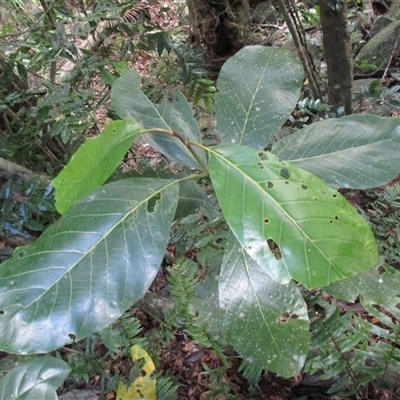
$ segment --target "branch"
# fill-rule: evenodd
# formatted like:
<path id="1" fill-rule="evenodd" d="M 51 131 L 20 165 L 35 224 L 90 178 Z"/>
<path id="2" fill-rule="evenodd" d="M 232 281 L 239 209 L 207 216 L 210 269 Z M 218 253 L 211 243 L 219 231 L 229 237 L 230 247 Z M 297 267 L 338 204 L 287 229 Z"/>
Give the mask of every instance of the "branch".
<path id="1" fill-rule="evenodd" d="M 397 48 L 398 42 L 399 37 L 397 35 L 395 43 L 393 47 L 393 49 L 390 56 L 386 67 L 383 75 L 381 79 L 380 84 L 382 84 L 384 80 L 385 79 L 389 68 L 392 62 L 393 57 Z"/>
<path id="2" fill-rule="evenodd" d="M 278 4 L 289 30 L 296 48 L 299 56 L 303 64 L 314 98 L 322 98 L 322 94 L 319 87 L 316 77 L 316 73 L 312 64 L 312 58 L 307 47 L 306 43 L 303 44 L 294 21 L 291 16 L 288 12 L 286 8 L 285 0 L 278 0 Z M 290 6 L 287 7 L 290 9 Z"/>
<path id="3" fill-rule="evenodd" d="M 24 180 L 36 175 L 33 171 L 26 169 L 26 168 L 12 162 L 4 159 L 0 157 L 0 177 L 2 177 L 8 179 L 15 177 L 18 177 Z M 48 182 L 48 178 L 43 176 L 43 178 Z"/>
<path id="4" fill-rule="evenodd" d="M 51 8 L 49 8 L 46 0 L 39 0 L 41 5 L 51 24 L 53 29 L 56 31 L 57 25 L 56 20 L 54 16 L 53 11 Z M 57 67 L 57 61 L 52 61 L 50 67 L 50 80 L 53 84 L 54 83 L 56 79 Z"/>

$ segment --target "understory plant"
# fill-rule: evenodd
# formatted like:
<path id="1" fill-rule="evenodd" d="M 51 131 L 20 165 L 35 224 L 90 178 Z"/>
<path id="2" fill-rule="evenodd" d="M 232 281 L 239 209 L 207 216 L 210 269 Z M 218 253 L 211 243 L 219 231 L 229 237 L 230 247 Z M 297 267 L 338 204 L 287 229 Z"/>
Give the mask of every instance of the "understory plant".
<path id="1" fill-rule="evenodd" d="M 337 298 L 353 301 L 358 295 L 372 309 L 386 292 L 394 295 L 387 300 L 388 308 L 398 295 L 398 287 L 392 285 L 398 272 L 379 262 L 376 240 L 368 224 L 337 190 L 341 188 L 367 188 L 380 186 L 392 180 L 400 172 L 397 161 L 400 148 L 399 118 L 388 119 L 366 114 L 327 120 L 313 124 L 275 143 L 269 152 L 264 150 L 295 107 L 303 81 L 303 69 L 293 52 L 253 45 L 243 49 L 225 63 L 218 78 L 215 102 L 219 145 L 205 146 L 188 102 L 180 92 L 158 104 L 151 103 L 141 90 L 139 73 L 129 70 L 112 84 L 112 108 L 121 119 L 108 124 L 100 136 L 88 139 L 52 183 L 55 188 L 56 206 L 62 217 L 47 229 L 33 245 L 16 249 L 14 256 L 0 266 L 0 349 L 8 353 L 25 354 L 46 353 L 105 329 L 145 295 L 158 272 L 171 236 L 178 234 L 175 228 L 199 217 L 210 223 L 208 244 L 221 248 L 221 257 L 212 259 L 200 251 L 205 242 L 183 235 L 181 240 L 192 240 L 199 248 L 198 266 L 203 280 L 196 288 L 193 302 L 187 306 L 195 323 L 224 339 L 246 362 L 247 368 L 266 369 L 288 378 L 302 370 L 310 350 L 310 320 L 304 295 L 311 289 L 322 288 Z M 122 179 L 114 173 L 133 141 L 140 136 L 170 161 L 170 169 L 160 177 L 154 173 Z M 68 365 L 47 355 L 35 360 L 36 376 L 24 388 L 25 392 L 42 388 L 52 392 L 68 373 Z M 0 383 L 0 392 L 12 399 L 20 395 L 19 375 L 11 372 Z M 380 286 L 380 298 L 369 284 L 371 279 Z M 51 369 L 56 380 L 42 381 Z M 307 364 L 310 371 L 317 369 L 317 362 Z M 181 242 L 181 257 L 189 249 Z"/>
<path id="2" fill-rule="evenodd" d="M 383 190 L 378 190 L 371 193 L 371 195 L 375 198 L 369 211 L 369 219 L 372 225 L 373 231 L 378 241 L 378 246 L 380 253 L 384 256 L 386 261 L 395 268 L 399 269 L 400 265 L 400 233 L 398 227 L 398 222 L 400 218 L 400 187 L 399 183 L 395 183 L 395 184 L 388 186 Z"/>

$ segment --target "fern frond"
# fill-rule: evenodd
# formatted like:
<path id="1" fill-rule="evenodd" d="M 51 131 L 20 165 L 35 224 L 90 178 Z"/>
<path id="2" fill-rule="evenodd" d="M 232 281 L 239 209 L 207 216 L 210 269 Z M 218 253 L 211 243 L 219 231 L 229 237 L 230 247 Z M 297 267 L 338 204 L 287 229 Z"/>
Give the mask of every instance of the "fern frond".
<path id="1" fill-rule="evenodd" d="M 139 320 L 133 315 L 134 311 L 132 310 L 127 310 L 119 319 L 117 323 L 106 328 L 100 333 L 101 341 L 107 348 L 110 355 L 114 358 L 116 354 L 123 352 L 127 349 L 136 344 L 146 348 L 148 344 L 148 340 L 139 336 L 142 330 Z"/>
<path id="2" fill-rule="evenodd" d="M 362 387 L 373 381 L 383 378 L 388 366 L 396 370 L 400 370 L 400 356 L 399 343 L 400 329 L 398 323 L 400 319 L 400 311 L 396 306 L 398 300 L 389 298 L 385 304 L 381 304 L 379 308 L 372 305 L 368 299 L 361 298 L 361 304 L 366 312 L 373 318 L 373 323 L 349 309 L 344 312 L 334 301 L 331 303 L 324 301 L 319 293 L 311 299 L 311 304 L 314 309 L 318 308 L 318 314 L 312 316 L 311 330 L 312 334 L 309 356 L 304 369 L 306 373 L 315 374 L 323 372 L 319 379 L 337 379 L 328 392 L 349 396 L 355 393 Z"/>
<path id="3" fill-rule="evenodd" d="M 175 400 L 177 399 L 177 395 L 176 393 L 179 387 L 179 386 L 175 381 L 173 377 L 166 376 L 162 377 L 157 377 L 157 374 L 155 377 L 157 380 L 156 390 L 157 394 L 157 399 L 160 400 Z"/>
<path id="4" fill-rule="evenodd" d="M 381 195 L 382 199 L 387 203 L 397 207 L 400 207 L 400 184 L 396 184 L 385 187 L 385 188 Z"/>
<path id="5" fill-rule="evenodd" d="M 171 268 L 169 270 L 168 283 L 169 281 L 169 290 L 171 298 L 174 304 L 174 308 L 166 315 L 166 322 L 171 325 L 177 327 L 184 325 L 188 317 L 187 309 L 191 298 L 194 292 L 195 288 L 199 281 L 200 272 L 198 267 L 191 259 L 185 259 L 183 260 L 178 260 L 176 264 Z"/>
<path id="6" fill-rule="evenodd" d="M 314 307 L 318 307 L 318 312 L 314 317 L 310 327 L 312 334 L 309 357 L 305 366 L 305 372 L 312 374 L 318 374 L 322 371 L 321 379 L 337 378 L 339 380 L 341 376 L 348 376 L 349 382 L 344 382 L 343 378 L 336 386 L 336 390 L 341 390 L 344 386 L 348 389 L 353 386 L 359 387 L 357 377 L 352 369 L 351 358 L 355 348 L 361 343 L 366 340 L 363 336 L 357 336 L 352 324 L 353 313 L 349 311 L 341 315 L 341 311 L 335 302 L 330 303 L 322 299 L 321 294 L 317 294 L 311 302 Z"/>
<path id="7" fill-rule="evenodd" d="M 134 310 L 128 310 L 120 317 L 119 322 L 121 327 L 121 331 L 124 337 L 129 343 L 129 347 L 135 345 L 139 345 L 144 348 L 146 348 L 148 343 L 146 338 L 140 337 L 139 336 L 142 330 L 140 322 L 134 315 Z"/>
<path id="8" fill-rule="evenodd" d="M 196 286 L 200 284 L 200 271 L 196 263 L 189 259 L 184 259 L 173 266 L 169 271 L 170 274 L 168 278 L 170 295 L 174 305 L 174 309 L 169 312 L 166 317 L 167 324 L 183 329 L 185 333 L 201 346 L 205 348 L 211 348 L 222 361 L 224 365 L 228 365 L 227 359 L 224 353 L 224 341 L 219 335 L 210 333 L 207 328 L 198 322 L 195 315 L 190 312 L 189 305 L 194 295 Z"/>
<path id="9" fill-rule="evenodd" d="M 210 348 L 212 347 L 212 343 L 204 329 L 201 328 L 195 324 L 191 323 L 193 324 L 191 324 L 185 328 L 185 332 L 189 337 L 193 338 L 196 343 L 205 348 Z"/>
<path id="10" fill-rule="evenodd" d="M 253 364 L 248 363 L 246 360 L 242 360 L 242 361 L 239 367 L 238 372 L 241 372 L 243 376 L 249 383 L 251 388 L 258 389 L 259 387 L 258 383 L 260 379 L 262 371 L 262 369 L 257 366 Z"/>
<path id="11" fill-rule="evenodd" d="M 104 18 L 105 22 L 105 27 L 109 29 L 117 29 L 122 23 L 129 24 L 136 24 L 143 23 L 146 18 L 150 17 L 147 4 L 141 5 L 138 1 L 123 2 L 119 0 L 117 2 L 117 14 L 112 14 Z"/>
<path id="12" fill-rule="evenodd" d="M 400 267 L 400 188 L 400 184 L 395 184 L 386 187 L 383 191 L 374 192 L 375 200 L 371 205 L 369 212 L 369 221 L 372 227 L 373 232 L 378 240 L 379 252 L 385 257 L 388 264 L 396 268 Z"/>

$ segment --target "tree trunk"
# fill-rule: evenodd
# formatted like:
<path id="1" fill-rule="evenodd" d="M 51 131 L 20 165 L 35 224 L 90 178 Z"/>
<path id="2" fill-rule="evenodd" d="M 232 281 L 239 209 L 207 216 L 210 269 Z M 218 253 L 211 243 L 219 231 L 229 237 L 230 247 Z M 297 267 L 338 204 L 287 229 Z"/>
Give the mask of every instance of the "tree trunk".
<path id="1" fill-rule="evenodd" d="M 322 95 L 319 83 L 319 75 L 316 69 L 310 52 L 307 43 L 305 32 L 298 13 L 297 7 L 293 0 L 277 0 L 279 8 L 291 35 L 299 57 L 302 62 L 314 99 L 321 99 Z"/>
<path id="2" fill-rule="evenodd" d="M 234 54 L 244 46 L 250 32 L 250 14 L 249 5 L 247 0 L 221 0 L 217 2 L 210 0 L 187 0 L 193 34 L 206 48 L 208 53 L 215 59 L 228 57 Z"/>
<path id="3" fill-rule="evenodd" d="M 319 0 L 321 25 L 323 36 L 323 48 L 325 60 L 327 64 L 329 103 L 336 108 L 343 106 L 347 115 L 352 113 L 352 62 L 350 36 L 348 28 L 347 11 L 347 2 L 338 2 L 330 0 Z M 331 8 L 336 6 L 336 9 Z"/>

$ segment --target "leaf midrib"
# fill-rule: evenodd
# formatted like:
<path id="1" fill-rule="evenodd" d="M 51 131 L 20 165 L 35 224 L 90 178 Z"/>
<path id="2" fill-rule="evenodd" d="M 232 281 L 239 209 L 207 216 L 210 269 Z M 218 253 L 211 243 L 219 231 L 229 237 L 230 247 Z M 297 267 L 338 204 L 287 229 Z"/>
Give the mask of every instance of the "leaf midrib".
<path id="1" fill-rule="evenodd" d="M 332 268 L 334 268 L 337 273 L 344 278 L 345 277 L 326 256 L 313 240 L 312 240 L 297 223 L 281 206 L 278 202 L 265 191 L 263 189 L 260 185 L 246 174 L 239 168 L 234 164 L 211 148 L 207 150 L 214 155 L 222 160 L 225 160 L 226 163 L 246 178 L 247 176 L 248 181 L 253 184 L 256 188 L 269 198 L 288 218 L 294 225 L 304 236 L 307 239 L 312 243 L 319 252 Z M 312 277 L 309 283 L 311 286 Z"/>
<path id="2" fill-rule="evenodd" d="M 254 92 L 248 108 L 246 111 L 246 115 L 244 121 L 243 126 L 240 133 L 240 143 L 239 141 L 240 145 L 243 141 L 244 136 L 249 119 L 249 115 L 252 109 L 255 99 L 256 96 L 263 80 L 264 75 L 266 70 L 269 65 L 269 62 L 272 57 L 272 55 L 270 55 L 268 60 L 263 69 Z"/>
<path id="3" fill-rule="evenodd" d="M 153 192 L 151 196 L 147 197 L 141 201 L 133 208 L 127 213 L 117 222 L 104 234 L 100 236 L 99 240 L 97 241 L 84 253 L 82 255 L 75 263 L 65 270 L 63 274 L 48 287 L 43 293 L 30 303 L 25 306 L 17 313 L 13 317 L 4 327 L 8 326 L 11 322 L 14 319 L 20 314 L 36 303 L 50 291 L 54 286 L 58 284 L 61 279 L 69 275 L 72 270 L 94 249 L 104 240 L 111 234 L 115 228 L 126 220 L 131 214 L 137 210 L 149 200 L 163 191 L 177 183 L 177 181 L 169 181 L 169 184 Z M 26 256 L 34 256 L 45 252 L 41 252 Z"/>
<path id="4" fill-rule="evenodd" d="M 240 252 L 241 250 L 241 256 L 242 256 L 246 271 L 253 294 L 253 296 L 257 305 L 257 307 L 266 327 L 267 328 L 270 335 L 273 339 L 273 344 L 276 350 L 279 354 L 279 355 L 283 355 L 282 354 L 280 347 L 278 347 L 276 343 L 275 336 L 271 330 L 267 320 L 266 319 L 263 312 L 263 308 L 260 303 L 257 295 L 256 289 L 255 291 L 254 286 L 250 271 L 245 255 L 243 251 L 243 246 L 239 245 L 241 246 Z"/>
<path id="5" fill-rule="evenodd" d="M 298 162 L 312 160 L 318 159 L 324 157 L 330 156 L 334 156 L 341 153 L 350 152 L 354 149 L 362 149 L 368 147 L 377 143 L 382 143 L 394 141 L 392 140 L 396 138 L 387 138 L 389 139 L 381 140 L 378 142 L 376 142 L 365 144 L 358 146 L 354 146 L 347 148 L 343 149 L 339 149 L 335 151 L 327 153 L 322 153 L 318 155 L 314 156 L 307 156 L 306 158 L 286 159 L 289 161 L 293 163 Z M 284 150 L 288 147 L 286 146 L 283 150 Z M 334 139 L 331 140 L 334 141 Z"/>

